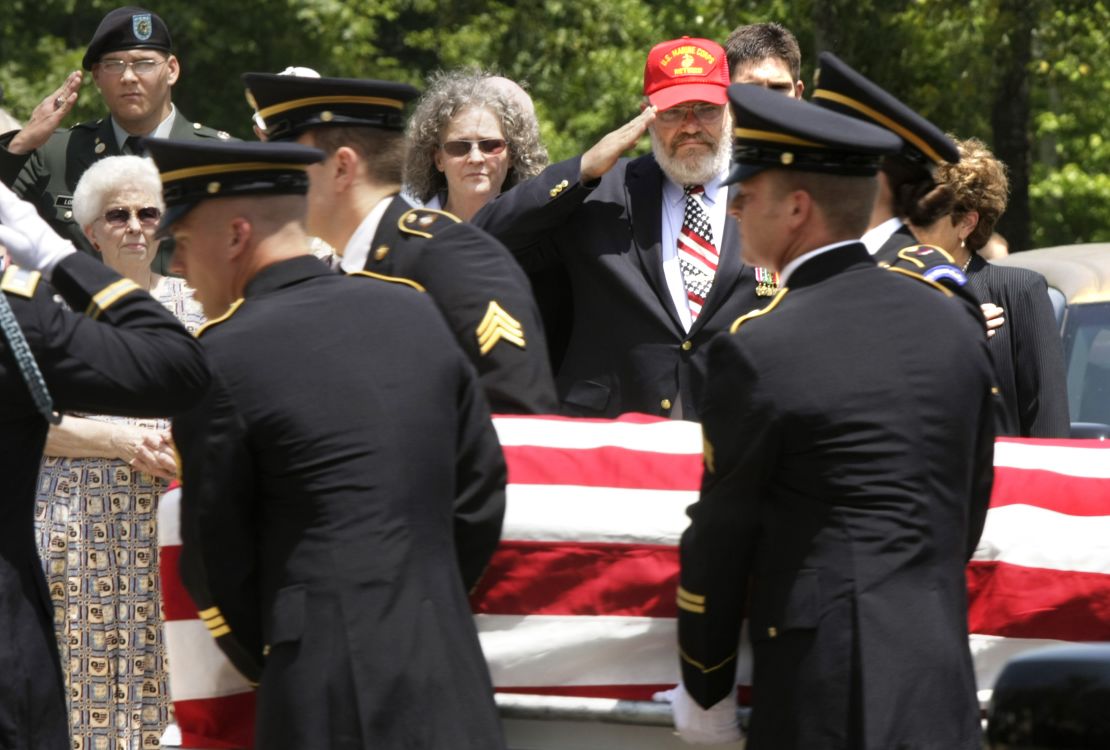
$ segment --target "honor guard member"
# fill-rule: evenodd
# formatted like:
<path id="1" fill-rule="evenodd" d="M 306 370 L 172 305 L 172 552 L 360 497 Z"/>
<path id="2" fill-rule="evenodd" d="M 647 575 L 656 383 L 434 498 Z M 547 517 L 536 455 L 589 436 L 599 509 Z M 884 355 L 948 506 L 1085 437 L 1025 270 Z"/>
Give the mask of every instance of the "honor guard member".
<path id="1" fill-rule="evenodd" d="M 249 680 L 257 682 L 256 746 L 269 749 L 444 747 L 502 748 L 503 744 L 489 676 L 466 599 L 498 543 L 504 507 L 505 464 L 478 379 L 431 301 L 416 283 L 365 272 L 343 277 L 309 254 L 303 223 L 308 166 L 323 159 L 322 151 L 290 143 L 178 142 L 158 139 L 145 142 L 162 175 L 167 208 L 162 229 L 176 238 L 174 266 L 194 289 L 210 321 L 197 335 L 213 366 L 213 384 L 200 406 L 175 420 L 173 432 L 183 463 L 182 577 L 215 641 Z"/>
<path id="2" fill-rule="evenodd" d="M 689 739 L 736 738 L 734 685 L 740 621 L 748 618 L 754 658 L 749 750 L 937 748 L 980 749 L 978 699 L 968 644 L 964 569 L 981 533 L 991 489 L 993 439 L 991 366 L 981 325 L 968 310 L 925 280 L 879 268 L 858 239 L 870 215 L 881 160 L 898 150 L 900 141 L 884 129 L 753 86 L 733 85 L 729 90 L 736 124 L 733 181 L 740 187 L 729 209 L 738 222 L 746 261 L 780 271 L 783 286 L 769 306 L 738 319 L 710 345 L 703 415 L 705 477 L 680 545 L 679 642 L 683 686 L 675 697 L 676 724 Z M 906 337 L 906 331 L 928 328 L 930 336 Z"/>
<path id="3" fill-rule="evenodd" d="M 49 424 L 60 420 L 58 412 L 71 410 L 148 417 L 173 415 L 193 405 L 202 396 L 210 376 L 200 346 L 161 304 L 128 280 L 57 236 L 31 206 L 0 184 L 0 420 L 0 620 L 4 637 L 0 642 L 0 745 L 10 750 L 66 750 L 70 745 L 64 683 L 53 626 L 54 612 L 34 540 L 35 488 Z M 12 254 L 5 265 L 4 247 Z M 69 307 L 56 302 L 57 294 Z"/>
<path id="4" fill-rule="evenodd" d="M 230 139 L 228 134 L 188 120 L 171 102 L 171 90 L 180 77 L 179 61 L 172 53 L 172 41 L 168 28 L 156 13 L 137 7 L 123 7 L 108 12 L 97 28 L 82 60 L 83 69 L 89 71 L 109 113 L 106 117 L 61 129 L 61 124 L 76 103 L 84 75 L 79 71 L 70 74 L 64 83 L 37 106 L 23 129 L 0 136 L 0 180 L 33 204 L 54 230 L 84 251 L 98 256 L 73 216 L 72 205 L 75 186 L 86 169 L 96 160 L 113 155 L 138 153 L 138 139 L 143 136 L 175 138 Z M 156 271 L 165 274 L 173 248 L 164 248 L 154 262 Z"/>
<path id="5" fill-rule="evenodd" d="M 931 224 L 935 217 L 918 217 L 919 201 L 935 188 L 934 171 L 942 163 L 959 161 L 959 153 L 955 143 L 939 128 L 829 52 L 819 55 L 819 68 L 812 100 L 817 105 L 889 130 L 902 140 L 898 153 L 884 158 L 880 172 L 879 191 L 866 232 L 861 239 L 878 261 L 893 263 L 899 250 L 920 243 L 903 220 L 909 218 L 918 225 Z"/>
<path id="6" fill-rule="evenodd" d="M 267 141 L 295 141 L 324 150 L 326 161 L 309 169 L 307 231 L 331 244 L 341 256 L 340 269 L 349 273 L 363 270 L 408 278 L 420 284 L 439 308 L 462 349 L 478 371 L 480 382 L 494 413 L 554 413 L 557 407 L 544 330 L 528 279 L 499 240 L 447 212 L 415 207 L 400 193 L 404 149 L 403 106 L 417 96 L 417 90 L 406 84 L 370 80 L 299 77 L 247 72 L 243 77 L 249 99 L 264 123 Z"/>

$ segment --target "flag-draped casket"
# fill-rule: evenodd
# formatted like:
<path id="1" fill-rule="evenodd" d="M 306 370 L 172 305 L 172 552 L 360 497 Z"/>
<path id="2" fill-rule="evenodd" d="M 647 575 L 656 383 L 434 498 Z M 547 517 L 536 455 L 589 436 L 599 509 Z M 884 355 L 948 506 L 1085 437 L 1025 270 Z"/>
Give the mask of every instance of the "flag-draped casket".
<path id="1" fill-rule="evenodd" d="M 701 475 L 701 433 L 699 425 L 629 414 L 615 421 L 545 417 L 497 417 L 495 421 L 509 467 L 508 503 L 502 542 L 471 601 L 494 684 L 502 692 L 650 699 L 652 691 L 673 685 L 679 677 L 675 628 L 679 538 L 686 525 L 685 508 L 696 499 Z M 996 445 L 994 493 L 982 541 L 968 569 L 970 634 L 981 698 L 985 699 L 1004 660 L 1018 651 L 1062 641 L 1110 640 L 1110 444 L 1094 441 L 1000 439 Z M 186 747 L 249 747 L 253 696 L 249 686 L 222 657 L 178 580 L 178 492 L 173 490 L 164 498 L 158 518 L 171 692 Z M 750 679 L 750 661 L 742 648 L 737 681 L 745 687 Z"/>

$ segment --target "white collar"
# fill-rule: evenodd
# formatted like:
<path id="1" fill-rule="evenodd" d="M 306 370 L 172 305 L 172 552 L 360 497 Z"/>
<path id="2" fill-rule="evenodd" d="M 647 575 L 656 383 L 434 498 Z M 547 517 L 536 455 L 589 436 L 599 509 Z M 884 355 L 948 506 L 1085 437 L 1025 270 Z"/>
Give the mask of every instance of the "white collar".
<path id="1" fill-rule="evenodd" d="M 346 244 L 340 263 L 340 267 L 343 272 L 350 273 L 364 270 L 370 250 L 370 246 L 377 231 L 380 221 L 391 201 L 395 198 L 405 199 L 403 195 L 389 195 L 379 201 L 361 222 Z"/>
<path id="2" fill-rule="evenodd" d="M 871 255 L 876 254 L 885 242 L 896 232 L 903 226 L 903 221 L 899 218 L 893 217 L 870 229 L 859 240 L 864 243 Z"/>
<path id="3" fill-rule="evenodd" d="M 846 240 L 827 245 L 805 253 L 793 259 L 784 267 L 780 273 L 779 288 L 787 287 L 787 281 L 794 271 L 806 262 L 817 256 L 838 248 L 848 245 L 855 244 L 858 240 Z"/>

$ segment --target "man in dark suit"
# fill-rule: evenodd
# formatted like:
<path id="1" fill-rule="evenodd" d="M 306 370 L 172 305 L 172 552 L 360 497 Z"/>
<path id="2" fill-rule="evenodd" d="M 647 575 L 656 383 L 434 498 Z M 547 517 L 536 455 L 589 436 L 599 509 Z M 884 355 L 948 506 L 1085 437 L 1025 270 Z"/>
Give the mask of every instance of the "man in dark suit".
<path id="1" fill-rule="evenodd" d="M 415 207 L 400 193 L 404 143 L 402 106 L 418 94 L 407 84 L 357 79 L 315 78 L 249 73 L 243 78 L 270 141 L 295 141 L 324 150 L 327 159 L 309 168 L 307 231 L 329 243 L 341 257 L 340 267 L 347 272 L 365 272 L 409 278 L 421 285 L 441 310 L 458 343 L 478 371 L 481 385 L 494 413 L 553 413 L 557 407 L 543 326 L 528 280 L 502 244 L 485 232 L 447 212 Z"/>
<path id="2" fill-rule="evenodd" d="M 34 542 L 35 489 L 49 422 L 58 422 L 55 409 L 141 416 L 170 416 L 192 406 L 202 395 L 210 377 L 200 346 L 162 305 L 137 286 L 56 235 L 31 206 L 0 185 L 0 418 L 0 624 L 0 746 L 12 750 L 64 750 L 70 747 L 65 691 L 53 625 L 54 611 Z M 19 265 L 4 263 L 5 246 Z M 60 294 L 68 309 L 54 300 Z"/>
<path id="3" fill-rule="evenodd" d="M 61 124 L 76 103 L 83 76 L 80 71 L 72 73 L 60 87 L 37 106 L 23 129 L 0 137 L 0 181 L 14 189 L 17 194 L 32 203 L 55 230 L 85 252 L 96 254 L 72 214 L 73 189 L 86 169 L 95 161 L 108 156 L 136 153 L 139 136 L 228 140 L 229 135 L 190 121 L 173 106 L 170 93 L 180 76 L 180 64 L 172 52 L 172 42 L 168 28 L 157 14 L 138 7 L 123 7 L 107 13 L 91 39 L 82 62 L 84 69 L 90 71 L 110 116 L 61 129 Z M 157 272 L 165 273 L 170 253 L 162 252 L 155 261 Z"/>
<path id="4" fill-rule="evenodd" d="M 303 221 L 308 165 L 324 158 L 321 150 L 285 143 L 204 143 L 151 140 L 146 145 L 162 173 L 167 206 L 163 227 L 177 239 L 174 264 L 193 288 L 211 321 L 197 334 L 212 364 L 213 385 L 197 408 L 175 420 L 173 433 L 183 461 L 182 578 L 216 642 L 248 679 L 258 683 L 257 746 L 269 749 L 504 747 L 491 687 L 467 599 L 498 543 L 504 507 L 505 464 L 476 375 L 427 295 L 409 280 L 339 275 L 308 253 Z"/>
<path id="5" fill-rule="evenodd" d="M 979 749 L 979 711 L 967 637 L 965 565 L 981 533 L 991 490 L 994 398 L 985 335 L 973 312 L 943 287 L 907 272 L 878 268 L 858 238 L 869 217 L 880 161 L 901 145 L 892 134 L 871 125 L 751 86 L 734 85 L 729 92 L 738 123 L 733 180 L 740 186 L 729 212 L 739 223 L 746 260 L 780 271 L 784 286 L 767 308 L 739 318 L 708 350 L 708 379 L 702 404 L 705 471 L 700 498 L 688 511 L 691 522 L 680 543 L 679 639 L 683 684 L 675 698 L 676 725 L 691 740 L 720 741 L 735 738 L 735 660 L 742 618 L 749 620 L 754 662 L 749 750 L 887 750 L 891 748 Z M 907 331 L 920 331 L 924 320 L 935 335 L 906 337 Z"/>
<path id="6" fill-rule="evenodd" d="M 568 273 L 574 313 L 572 333 L 556 379 L 562 413 L 583 416 L 611 416 L 630 411 L 693 419 L 697 417 L 696 385 L 702 348 L 735 317 L 758 306 L 776 288 L 773 273 L 759 269 L 758 274 L 741 263 L 736 227 L 725 216 L 728 189 L 721 184 L 728 166 L 730 120 L 725 103 L 729 79 L 724 50 L 711 40 L 684 38 L 657 44 L 647 57 L 642 114 L 606 136 L 582 155 L 550 166 L 539 175 L 504 192 L 481 209 L 473 220 L 505 243 L 528 273 L 561 267 Z M 621 157 L 647 132 L 651 134 L 653 153 L 631 160 Z M 708 227 L 707 233 L 690 230 L 697 225 Z"/>
<path id="7" fill-rule="evenodd" d="M 916 224 L 931 224 L 934 218 L 920 215 L 923 199 L 937 187 L 932 174 L 940 164 L 959 161 L 959 153 L 954 142 L 939 128 L 829 52 L 823 52 L 819 57 L 818 85 L 813 94 L 813 102 L 817 105 L 889 130 L 902 140 L 899 152 L 884 159 L 879 179 L 879 190 L 863 241 L 877 261 L 893 263 L 900 249 L 920 243 L 906 223 L 907 219 Z"/>

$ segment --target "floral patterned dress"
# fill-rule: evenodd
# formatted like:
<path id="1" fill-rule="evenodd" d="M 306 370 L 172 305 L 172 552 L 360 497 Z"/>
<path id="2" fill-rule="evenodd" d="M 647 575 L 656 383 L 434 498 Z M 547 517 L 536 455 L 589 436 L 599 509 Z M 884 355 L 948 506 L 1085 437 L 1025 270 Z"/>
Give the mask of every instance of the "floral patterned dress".
<path id="1" fill-rule="evenodd" d="M 47 457 L 42 462 L 37 491 L 36 532 L 52 600 L 75 750 L 145 750 L 158 747 L 163 730 L 172 720 L 161 615 L 156 520 L 158 500 L 167 483 L 134 469 L 123 461 L 97 458 L 76 459 Z M 192 333 L 204 322 L 202 310 L 182 280 L 164 276 L 152 292 Z M 167 429 L 169 421 L 81 415 L 93 419 Z"/>

